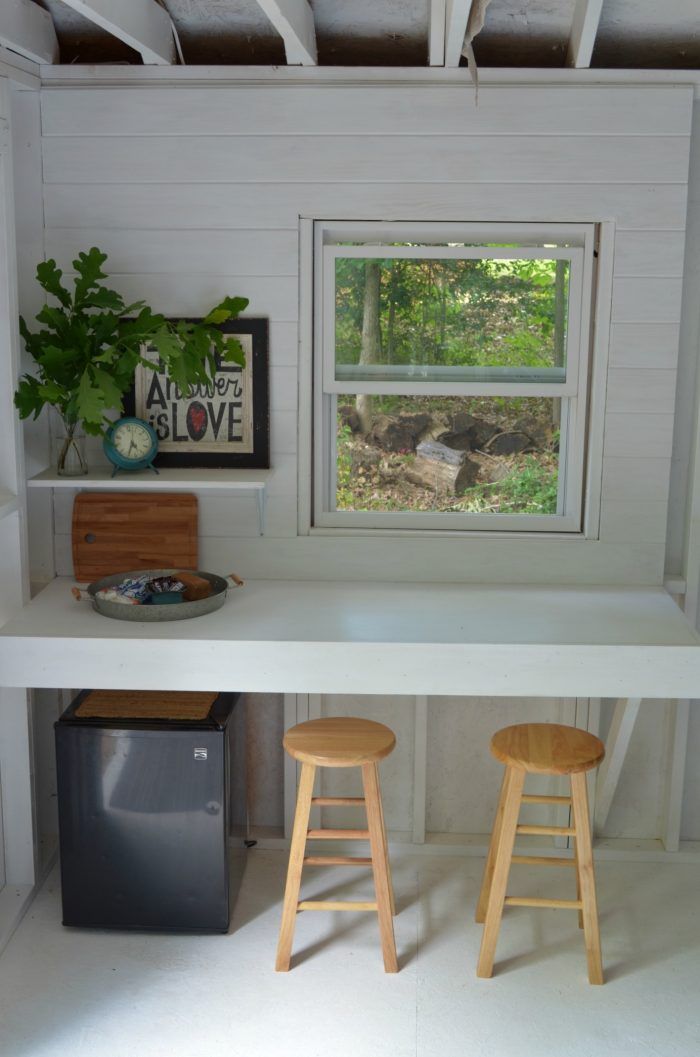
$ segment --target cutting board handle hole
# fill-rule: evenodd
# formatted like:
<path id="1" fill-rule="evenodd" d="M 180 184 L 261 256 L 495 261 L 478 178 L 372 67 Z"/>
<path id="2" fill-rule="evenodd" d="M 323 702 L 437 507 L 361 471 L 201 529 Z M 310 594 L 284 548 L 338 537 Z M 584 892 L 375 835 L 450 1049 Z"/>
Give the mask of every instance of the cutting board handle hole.
<path id="1" fill-rule="evenodd" d="M 96 542 L 96 537 L 94 533 L 87 533 L 84 537 L 85 542 L 90 544 Z"/>

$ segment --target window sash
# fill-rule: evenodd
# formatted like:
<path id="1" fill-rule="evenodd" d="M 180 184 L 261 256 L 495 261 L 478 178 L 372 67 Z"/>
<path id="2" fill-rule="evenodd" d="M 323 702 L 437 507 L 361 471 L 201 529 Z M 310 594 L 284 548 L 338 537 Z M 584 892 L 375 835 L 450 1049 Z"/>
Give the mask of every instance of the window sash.
<path id="1" fill-rule="evenodd" d="M 480 247 L 434 247 L 428 246 L 400 247 L 323 245 L 322 385 L 326 393 L 397 395 L 573 396 L 577 393 L 581 339 L 581 310 L 584 274 L 584 250 L 580 248 L 528 248 L 509 250 Z M 372 365 L 372 370 L 364 365 L 337 365 L 336 360 L 336 259 L 348 257 L 367 259 L 483 259 L 506 260 L 520 259 L 565 260 L 569 262 L 569 304 L 566 349 L 566 366 L 560 368 L 434 367 L 428 372 L 418 365 Z M 373 380 L 371 374 L 384 375 Z"/>

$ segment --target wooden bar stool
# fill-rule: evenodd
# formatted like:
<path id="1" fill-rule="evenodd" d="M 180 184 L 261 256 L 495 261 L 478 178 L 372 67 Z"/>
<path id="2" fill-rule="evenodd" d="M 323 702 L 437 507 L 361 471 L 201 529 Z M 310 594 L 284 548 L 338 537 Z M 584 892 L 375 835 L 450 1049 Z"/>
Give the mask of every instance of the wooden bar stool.
<path id="1" fill-rule="evenodd" d="M 289 970 L 296 915 L 299 910 L 348 910 L 377 911 L 385 972 L 398 972 L 392 917 L 395 911 L 378 774 L 378 761 L 390 754 L 395 746 L 395 734 L 387 727 L 374 721 L 345 717 L 328 717 L 299 724 L 288 731 L 283 740 L 285 750 L 302 764 L 291 844 L 282 918 L 275 969 L 282 972 Z M 313 866 L 340 865 L 372 867 L 376 897 L 375 902 L 298 901 L 303 865 Z M 317 767 L 352 767 L 361 766 L 364 797 L 313 797 L 313 786 Z M 365 807 L 368 829 L 307 829 L 311 805 L 328 806 L 348 805 Z M 307 838 L 369 840 L 371 854 L 369 858 L 338 856 L 305 856 Z"/>
<path id="2" fill-rule="evenodd" d="M 584 931 L 590 984 L 603 984 L 592 847 L 585 772 L 598 766 L 605 754 L 604 744 L 597 737 L 577 728 L 547 723 L 509 726 L 495 733 L 490 742 L 491 754 L 506 766 L 476 914 L 476 921 L 485 924 L 476 975 L 487 978 L 492 975 L 495 951 L 504 905 L 576 909 L 579 914 L 579 925 Z M 571 866 L 577 871 L 577 900 L 562 900 L 506 896 L 506 888 L 511 862 L 541 865 Z M 566 835 L 575 838 L 575 859 L 512 855 L 516 833 L 543 835 Z M 566 827 L 517 825 L 521 803 L 570 804 L 572 811 L 571 825 Z M 526 773 L 570 775 L 571 797 L 524 795 L 523 788 Z"/>

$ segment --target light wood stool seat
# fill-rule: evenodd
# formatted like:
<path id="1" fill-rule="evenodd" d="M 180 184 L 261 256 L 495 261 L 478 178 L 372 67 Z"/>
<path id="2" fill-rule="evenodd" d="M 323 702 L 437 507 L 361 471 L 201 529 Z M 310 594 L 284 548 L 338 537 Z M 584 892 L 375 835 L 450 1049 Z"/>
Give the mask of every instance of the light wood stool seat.
<path id="1" fill-rule="evenodd" d="M 590 984 L 602 984 L 603 980 L 586 779 L 586 772 L 598 766 L 605 754 L 604 744 L 597 737 L 583 730 L 561 724 L 520 724 L 504 728 L 493 735 L 490 747 L 493 756 L 506 765 L 476 913 L 476 921 L 485 924 L 477 970 L 478 977 L 492 976 L 496 945 L 504 906 L 522 906 L 577 910 L 584 933 Z M 576 870 L 577 898 L 573 900 L 507 896 L 506 889 L 511 863 L 542 865 L 572 866 Z M 512 855 L 515 838 L 517 833 L 533 835 L 559 835 L 574 838 L 575 858 Z M 571 820 L 569 826 L 518 825 L 520 803 L 539 803 L 570 806 Z M 569 775 L 571 785 L 571 797 L 523 794 L 525 773 Z"/>
<path id="2" fill-rule="evenodd" d="M 296 915 L 301 910 L 370 910 L 377 912 L 385 972 L 398 972 L 392 917 L 395 911 L 378 774 L 378 762 L 389 754 L 395 746 L 395 735 L 388 727 L 373 721 L 348 717 L 328 717 L 299 724 L 288 731 L 283 740 L 285 750 L 302 764 L 291 844 L 282 918 L 275 969 L 283 972 L 289 970 Z M 303 865 L 312 866 L 339 865 L 371 867 L 373 871 L 376 902 L 298 900 Z M 313 797 L 313 787 L 317 767 L 352 767 L 361 766 L 364 797 Z M 308 829 L 311 805 L 365 807 L 368 829 Z M 329 856 L 305 855 L 308 838 L 369 840 L 371 857 Z"/>

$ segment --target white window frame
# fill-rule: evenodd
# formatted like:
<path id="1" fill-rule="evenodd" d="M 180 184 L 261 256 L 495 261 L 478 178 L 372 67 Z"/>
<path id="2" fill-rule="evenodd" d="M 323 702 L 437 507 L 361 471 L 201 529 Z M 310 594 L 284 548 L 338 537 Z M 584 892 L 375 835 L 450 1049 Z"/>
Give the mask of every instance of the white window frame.
<path id="1" fill-rule="evenodd" d="M 313 238 L 314 275 L 313 368 L 313 474 L 311 531 L 386 531 L 433 534 L 437 532 L 582 533 L 587 410 L 590 367 L 590 345 L 596 224 L 591 223 L 569 224 L 482 224 L 314 221 Z M 359 381 L 350 377 L 336 378 L 335 353 L 335 262 L 338 257 L 425 257 L 472 259 L 511 259 L 565 259 L 570 261 L 566 368 L 558 380 L 535 379 L 526 369 L 503 369 L 502 380 L 497 369 L 484 369 L 490 380 L 478 380 L 478 371 L 470 371 L 468 379 L 449 378 L 450 369 L 443 369 L 442 380 L 403 378 Z M 333 509 L 336 486 L 336 414 L 339 395 L 372 394 L 478 396 L 550 396 L 562 399 L 557 513 L 552 515 L 415 512 L 347 511 Z M 490 249 L 478 243 L 517 243 L 517 250 Z M 420 246 L 394 247 L 386 243 L 423 242 Z M 541 242 L 555 242 L 558 248 L 542 248 Z M 362 245 L 338 245 L 338 242 L 367 242 Z M 464 242 L 467 246 L 444 246 Z"/>

